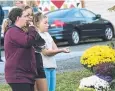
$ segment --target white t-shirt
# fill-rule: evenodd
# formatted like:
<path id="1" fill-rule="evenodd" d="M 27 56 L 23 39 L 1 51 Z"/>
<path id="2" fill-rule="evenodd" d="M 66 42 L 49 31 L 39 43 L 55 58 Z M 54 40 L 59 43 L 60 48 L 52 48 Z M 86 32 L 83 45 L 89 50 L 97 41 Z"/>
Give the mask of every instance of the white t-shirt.
<path id="1" fill-rule="evenodd" d="M 56 61 L 54 57 L 55 56 L 45 56 L 41 53 L 42 54 L 43 64 L 44 68 L 57 68 Z M 51 36 L 48 32 L 39 32 L 40 36 L 45 40 L 46 44 L 45 46 L 47 47 L 45 48 L 52 49 L 52 44 L 53 40 Z"/>

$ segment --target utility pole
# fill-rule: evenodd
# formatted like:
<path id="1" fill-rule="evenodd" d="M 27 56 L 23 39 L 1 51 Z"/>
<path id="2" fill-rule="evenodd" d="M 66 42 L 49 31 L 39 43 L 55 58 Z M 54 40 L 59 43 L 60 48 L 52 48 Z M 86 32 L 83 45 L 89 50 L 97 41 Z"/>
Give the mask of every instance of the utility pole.
<path id="1" fill-rule="evenodd" d="M 81 2 L 82 9 L 83 8 L 85 8 L 85 1 L 84 0 L 80 0 Z"/>

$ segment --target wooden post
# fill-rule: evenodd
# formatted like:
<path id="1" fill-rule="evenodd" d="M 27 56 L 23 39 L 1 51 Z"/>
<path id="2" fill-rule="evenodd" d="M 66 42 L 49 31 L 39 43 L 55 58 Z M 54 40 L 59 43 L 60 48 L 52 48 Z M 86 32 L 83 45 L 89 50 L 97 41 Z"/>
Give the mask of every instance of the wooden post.
<path id="1" fill-rule="evenodd" d="M 80 0 L 81 3 L 81 7 L 84 8 L 85 8 L 85 1 L 84 0 Z"/>

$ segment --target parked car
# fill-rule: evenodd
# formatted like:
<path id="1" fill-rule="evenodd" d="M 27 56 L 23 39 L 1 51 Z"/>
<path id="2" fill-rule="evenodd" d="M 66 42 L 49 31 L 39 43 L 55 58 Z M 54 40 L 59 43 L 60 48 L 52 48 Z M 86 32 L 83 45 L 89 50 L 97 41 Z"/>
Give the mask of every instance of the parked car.
<path id="1" fill-rule="evenodd" d="M 57 10 L 52 12 L 46 13 L 46 15 L 48 18 L 49 26 L 49 30 L 48 30 L 51 35 L 55 41 L 68 41 L 69 44 L 74 45 L 79 43 L 79 41 L 87 38 L 102 38 L 104 40 L 111 40 L 113 38 L 114 34 L 114 30 L 113 26 L 111 22 L 105 19 L 101 18 L 101 15 L 93 13 L 93 12 L 86 9 L 80 8 L 82 9 L 74 8 L 70 8 L 72 9 L 67 9 Z"/>

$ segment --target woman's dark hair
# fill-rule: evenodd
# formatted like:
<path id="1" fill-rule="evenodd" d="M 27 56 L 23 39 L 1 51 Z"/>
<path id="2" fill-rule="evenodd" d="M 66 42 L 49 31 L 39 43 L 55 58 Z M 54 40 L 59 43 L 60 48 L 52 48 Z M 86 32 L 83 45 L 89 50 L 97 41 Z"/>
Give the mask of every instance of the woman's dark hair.
<path id="1" fill-rule="evenodd" d="M 13 8 L 10 12 L 8 16 L 8 17 L 12 22 L 12 24 L 14 24 L 18 16 L 21 17 L 24 10 L 26 10 L 32 7 L 29 6 L 25 6 L 20 8 L 16 7 L 18 8 Z"/>
<path id="2" fill-rule="evenodd" d="M 14 24 L 17 18 L 17 17 L 21 17 L 23 12 L 23 9 L 19 8 L 13 8 L 9 13 L 8 17 L 12 22 L 12 24 Z"/>

